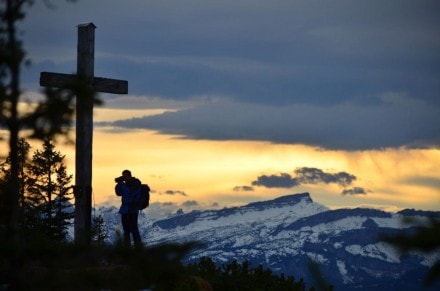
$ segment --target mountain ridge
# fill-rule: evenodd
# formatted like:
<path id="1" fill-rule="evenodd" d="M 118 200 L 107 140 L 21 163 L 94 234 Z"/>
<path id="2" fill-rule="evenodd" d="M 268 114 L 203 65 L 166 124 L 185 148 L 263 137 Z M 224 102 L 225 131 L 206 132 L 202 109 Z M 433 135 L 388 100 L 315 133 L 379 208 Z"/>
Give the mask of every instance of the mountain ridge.
<path id="1" fill-rule="evenodd" d="M 313 278 L 307 270 L 310 264 L 318 264 L 327 281 L 335 286 L 336 290 L 369 289 L 373 286 L 376 290 L 388 290 L 406 284 L 406 290 L 419 290 L 414 286 L 421 286 L 424 274 L 433 262 L 440 259 L 440 252 L 427 255 L 417 253 L 402 257 L 392 246 L 378 240 L 379 235 L 414 232 L 417 228 L 416 224 L 403 224 L 401 220 L 409 215 L 417 218 L 440 217 L 440 212 L 427 212 L 410 209 L 392 213 L 381 210 L 366 208 L 342 209 L 332 210 L 313 201 L 309 193 L 302 193 L 282 196 L 271 200 L 254 202 L 241 206 L 216 210 L 199 210 L 188 213 L 179 213 L 167 218 L 154 221 L 149 221 L 141 216 L 139 223 L 143 239 L 149 246 L 169 242 L 181 242 L 198 241 L 204 246 L 192 251 L 185 259 L 185 263 L 197 262 L 203 256 L 212 258 L 219 265 L 233 260 L 242 261 L 246 260 L 255 265 L 261 264 L 275 272 L 304 278 L 309 283 Z"/>

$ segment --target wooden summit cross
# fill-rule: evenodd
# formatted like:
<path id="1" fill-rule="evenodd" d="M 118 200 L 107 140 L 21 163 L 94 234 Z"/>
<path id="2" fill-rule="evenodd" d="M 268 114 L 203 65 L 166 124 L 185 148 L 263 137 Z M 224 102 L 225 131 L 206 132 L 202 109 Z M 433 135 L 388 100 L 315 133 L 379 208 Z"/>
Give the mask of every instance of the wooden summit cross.
<path id="1" fill-rule="evenodd" d="M 75 216 L 74 233 L 75 243 L 90 243 L 92 196 L 92 151 L 93 129 L 93 100 L 87 96 L 77 96 L 76 107 L 76 127 L 75 182 L 74 190 L 75 200 Z M 97 92 L 101 92 L 119 94 L 127 94 L 128 90 L 128 81 L 103 78 L 94 77 L 94 42 L 96 26 L 92 23 L 87 23 L 78 25 L 77 66 L 77 74 L 64 74 L 44 72 L 40 73 L 40 86 L 61 88 L 76 81 L 78 76 L 84 77 L 87 83 L 85 85 L 90 87 Z"/>

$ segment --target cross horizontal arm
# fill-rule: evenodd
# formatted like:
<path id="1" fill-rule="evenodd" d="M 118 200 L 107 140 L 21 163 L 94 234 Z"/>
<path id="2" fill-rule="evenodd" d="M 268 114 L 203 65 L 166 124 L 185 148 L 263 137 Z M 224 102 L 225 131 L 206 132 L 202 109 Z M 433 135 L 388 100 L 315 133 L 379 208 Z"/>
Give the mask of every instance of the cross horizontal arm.
<path id="1" fill-rule="evenodd" d="M 49 87 L 61 88 L 67 85 L 68 84 L 73 84 L 76 80 L 76 75 L 72 74 L 51 73 L 49 72 L 41 72 L 40 75 L 40 86 Z"/>
<path id="2" fill-rule="evenodd" d="M 128 81 L 124 80 L 110 79 L 108 78 L 94 77 L 93 81 L 93 85 L 94 89 L 98 92 L 108 93 L 119 94 L 127 94 L 128 92 Z"/>
<path id="3" fill-rule="evenodd" d="M 106 93 L 121 94 L 128 94 L 128 82 L 129 81 L 97 77 L 93 77 L 93 89 L 98 92 Z M 40 77 L 40 86 L 49 87 L 61 88 L 67 85 L 75 82 L 77 78 L 75 74 L 66 74 L 46 72 L 41 72 Z"/>

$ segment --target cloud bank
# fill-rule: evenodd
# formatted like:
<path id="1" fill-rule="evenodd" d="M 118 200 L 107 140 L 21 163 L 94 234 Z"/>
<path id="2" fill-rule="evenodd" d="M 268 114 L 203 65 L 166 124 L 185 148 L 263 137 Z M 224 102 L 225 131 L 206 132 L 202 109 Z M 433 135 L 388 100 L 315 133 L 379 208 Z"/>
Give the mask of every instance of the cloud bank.
<path id="1" fill-rule="evenodd" d="M 366 194 L 372 192 L 361 187 L 356 187 L 349 189 L 346 188 L 352 185 L 357 179 L 357 177 L 346 172 L 329 173 L 317 168 L 305 167 L 294 169 L 295 176 L 285 173 L 258 176 L 256 180 L 252 181 L 251 186 L 271 188 L 290 188 L 310 184 L 336 184 L 344 188 L 341 194 L 344 195 L 353 195 Z M 238 190 L 242 188 L 237 188 Z"/>
<path id="2" fill-rule="evenodd" d="M 188 138 L 222 140 L 261 140 L 279 143 L 301 143 L 324 148 L 355 150 L 390 147 L 440 147 L 440 39 L 438 16 L 440 12 L 440 2 L 435 0 L 422 1 L 400 0 L 358 2 L 343 0 L 329 1 L 252 0 L 230 0 L 215 2 L 191 0 L 185 1 L 107 1 L 77 1 L 73 4 L 60 1 L 53 10 L 46 8 L 43 1 L 37 1 L 30 10 L 23 24 L 25 48 L 33 62 L 31 66 L 23 69 L 23 81 L 29 90 L 38 91 L 39 71 L 70 73 L 76 69 L 76 24 L 88 19 L 96 23 L 95 76 L 129 80 L 129 94 L 148 100 L 155 98 L 156 102 L 138 102 L 129 97 L 125 101 L 111 103 L 122 108 L 157 107 L 157 99 L 172 107 L 203 97 L 223 100 L 151 117 L 117 122 L 116 126 L 154 129 L 164 133 L 178 134 Z M 119 97 L 104 95 L 105 100 Z"/>
<path id="3" fill-rule="evenodd" d="M 111 124 L 118 127 L 154 129 L 164 133 L 180 135 L 187 138 L 198 139 L 223 140 L 257 140 L 278 143 L 293 143 L 309 145 L 327 149 L 362 150 L 404 146 L 409 147 L 440 147 L 440 107 L 431 106 L 400 94 L 389 93 L 379 97 L 376 105 L 359 105 L 348 103 L 332 106 L 319 106 L 302 104 L 281 106 L 271 106 L 248 103 L 239 103 L 231 101 L 219 101 L 175 112 L 168 112 L 158 115 L 117 121 Z"/>
<path id="4" fill-rule="evenodd" d="M 169 195 L 173 196 L 171 195 L 176 195 L 187 196 L 187 195 L 184 191 L 178 190 L 167 190 L 158 194 L 162 194 Z"/>

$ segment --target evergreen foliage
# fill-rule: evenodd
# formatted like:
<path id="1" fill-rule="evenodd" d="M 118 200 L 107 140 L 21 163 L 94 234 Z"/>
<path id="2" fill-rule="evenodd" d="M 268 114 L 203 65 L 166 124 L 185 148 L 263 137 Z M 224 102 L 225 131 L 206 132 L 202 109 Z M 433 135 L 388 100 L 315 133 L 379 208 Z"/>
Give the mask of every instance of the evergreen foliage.
<path id="1" fill-rule="evenodd" d="M 134 248 L 126 247 L 122 242 L 114 246 L 104 245 L 94 245 L 85 247 L 64 242 L 60 242 L 40 238 L 33 241 L 24 248 L 22 253 L 23 267 L 22 278 L 18 287 L 22 290 L 156 290 L 183 291 L 208 290 L 311 290 L 314 288 L 306 289 L 306 283 L 301 279 L 297 281 L 292 277 L 278 276 L 260 266 L 253 269 L 247 261 L 240 264 L 236 261 L 217 267 L 210 258 L 202 257 L 197 264 L 183 265 L 181 261 L 195 245 L 194 243 L 178 244 L 165 244 L 148 248 L 142 247 Z M 0 283 L 5 282 L 8 253 L 8 246 L 0 245 Z"/>
<path id="2" fill-rule="evenodd" d="M 19 151 L 19 133 L 24 129 L 29 130 L 30 136 L 39 139 L 61 135 L 67 137 L 75 110 L 73 99 L 78 92 L 87 89 L 84 83 L 76 82 L 65 88 L 56 89 L 46 88 L 45 93 L 46 99 L 40 102 L 31 110 L 23 112 L 19 110 L 19 104 L 22 97 L 22 92 L 20 75 L 23 66 L 29 64 L 21 38 L 23 34 L 18 27 L 19 22 L 24 20 L 27 10 L 35 2 L 32 0 L 2 0 L 0 4 L 0 126 L 8 131 L 8 139 L 10 163 L 9 176 L 6 180 L 1 181 L 0 186 L 1 193 L 0 198 L 2 204 L 0 220 L 0 235 L 2 240 L 16 247 L 10 250 L 12 252 L 9 267 L 9 282 L 19 282 L 21 276 L 20 253 L 22 248 L 21 227 L 23 223 L 23 212 L 25 208 L 20 205 L 23 198 L 20 194 L 22 190 L 19 183 L 20 178 Z M 94 94 L 90 94 L 93 99 L 95 100 Z"/>
<path id="3" fill-rule="evenodd" d="M 20 172 L 19 179 L 19 189 L 20 229 L 28 237 L 37 235 L 41 236 L 43 235 L 55 240 L 65 240 L 67 237 L 67 230 L 73 217 L 73 209 L 70 203 L 73 197 L 71 184 L 72 176 L 67 174 L 66 166 L 64 164 L 64 155 L 57 151 L 49 139 L 44 140 L 43 150 L 36 150 L 31 160 L 29 160 L 28 155 L 31 148 L 28 142 L 21 138 L 19 145 L 19 158 Z M 8 156 L 4 162 L 0 164 L 0 185 L 7 184 L 10 178 L 10 157 Z M 6 196 L 5 192 L 0 189 L 0 196 Z"/>
<path id="4" fill-rule="evenodd" d="M 69 210 L 69 202 L 72 198 L 72 186 L 71 188 L 72 175 L 68 175 L 66 171 L 66 167 L 63 162 L 65 157 L 58 151 L 54 151 L 54 146 L 49 139 L 45 138 L 43 146 L 43 150 L 36 150 L 32 158 L 32 162 L 30 165 L 30 174 L 33 180 L 32 186 L 29 191 L 32 196 L 37 198 L 38 204 L 34 205 L 38 210 L 41 219 L 44 233 L 55 239 L 65 239 L 67 234 L 67 228 L 70 223 L 69 220 L 74 217 L 72 210 Z"/>
<path id="5" fill-rule="evenodd" d="M 235 260 L 227 264 L 223 264 L 221 267 L 217 267 L 210 257 L 201 257 L 198 263 L 188 265 L 186 268 L 188 273 L 193 276 L 201 278 L 211 286 L 212 290 L 247 290 L 251 291 L 258 290 L 306 290 L 305 282 L 301 278 L 298 282 L 291 276 L 285 277 L 283 274 L 279 275 L 274 274 L 270 269 L 264 269 L 262 265 L 252 268 L 249 261 L 245 261 L 240 264 Z M 190 288 L 195 286 L 194 281 L 190 281 L 188 284 L 188 289 L 181 290 L 198 290 Z"/>
<path id="6" fill-rule="evenodd" d="M 30 183 L 30 179 L 28 173 L 29 166 L 30 162 L 28 157 L 30 149 L 30 145 L 25 139 L 21 138 L 18 143 L 18 154 L 17 158 L 18 166 L 18 183 L 19 187 L 18 198 L 18 203 L 21 208 L 20 214 L 20 218 L 23 218 L 23 213 L 29 197 L 25 197 L 25 192 L 27 192 Z M 11 155 L 9 154 L 1 164 L 0 162 L 0 201 L 2 202 L 0 208 L 2 216 L 7 212 L 5 208 L 7 207 L 6 191 L 8 183 L 11 183 Z"/>
<path id="7" fill-rule="evenodd" d="M 192 244 L 178 245 L 164 245 L 151 248 L 128 248 L 122 243 L 112 246 L 83 246 L 76 244 L 55 241 L 44 238 L 33 239 L 29 244 L 24 245 L 21 254 L 22 268 L 21 277 L 12 290 L 145 290 L 179 290 L 174 287 L 185 273 L 184 268 L 180 262 L 182 258 L 191 248 Z M 7 267 L 11 254 L 9 250 L 15 246 L 3 245 L 0 241 L 0 283 L 7 291 L 11 286 L 6 283 L 8 274 Z"/>
<path id="8" fill-rule="evenodd" d="M 92 224 L 92 230 L 91 228 L 92 236 L 92 243 L 99 246 L 104 246 L 106 240 L 109 236 L 109 235 L 104 219 L 102 215 L 97 216 L 93 217 Z"/>

